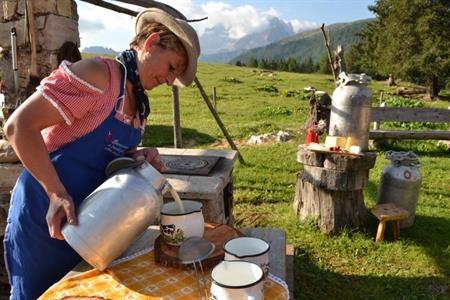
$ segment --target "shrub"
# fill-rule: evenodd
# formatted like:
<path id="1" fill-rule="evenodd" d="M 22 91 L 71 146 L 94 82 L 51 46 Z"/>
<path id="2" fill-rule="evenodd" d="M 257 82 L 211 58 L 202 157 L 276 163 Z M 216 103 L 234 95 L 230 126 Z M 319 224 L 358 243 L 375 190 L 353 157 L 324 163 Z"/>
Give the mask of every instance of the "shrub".
<path id="1" fill-rule="evenodd" d="M 262 91 L 274 93 L 278 93 L 279 92 L 278 88 L 273 85 L 265 85 L 262 87 L 257 87 L 256 90 L 258 91 Z"/>

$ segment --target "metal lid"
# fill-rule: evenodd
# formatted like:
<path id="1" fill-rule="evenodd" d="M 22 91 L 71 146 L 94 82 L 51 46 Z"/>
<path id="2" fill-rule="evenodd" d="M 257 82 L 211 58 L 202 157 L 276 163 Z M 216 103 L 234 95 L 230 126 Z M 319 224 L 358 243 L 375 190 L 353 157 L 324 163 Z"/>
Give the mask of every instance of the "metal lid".
<path id="1" fill-rule="evenodd" d="M 367 85 L 372 79 L 371 77 L 364 73 L 360 74 L 348 74 L 344 72 L 342 72 L 338 75 L 339 79 L 337 83 L 339 85 L 346 85 L 350 83 L 354 83 L 355 82 L 360 84 Z"/>
<path id="2" fill-rule="evenodd" d="M 412 166 L 419 167 L 421 166 L 418 155 L 411 151 L 405 152 L 387 151 L 385 154 L 386 159 L 389 159 L 394 165 L 398 166 L 402 165 L 403 166 Z"/>
<path id="3" fill-rule="evenodd" d="M 115 159 L 114 159 L 109 163 L 105 169 L 105 173 L 108 178 L 113 174 L 116 172 L 125 168 L 135 167 L 142 164 L 142 161 L 138 161 L 132 158 L 128 157 L 119 157 Z"/>

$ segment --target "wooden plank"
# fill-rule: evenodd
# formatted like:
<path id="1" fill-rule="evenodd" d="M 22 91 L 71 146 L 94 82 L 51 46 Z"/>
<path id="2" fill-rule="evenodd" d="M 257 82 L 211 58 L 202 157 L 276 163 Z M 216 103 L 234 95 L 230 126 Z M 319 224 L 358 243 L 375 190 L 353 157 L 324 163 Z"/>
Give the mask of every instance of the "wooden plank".
<path id="1" fill-rule="evenodd" d="M 377 130 L 369 132 L 369 139 L 412 139 L 417 140 L 421 139 L 444 140 L 450 140 L 450 131 L 438 130 L 432 131 L 434 130 L 421 130 L 417 131 L 411 130 Z"/>
<path id="2" fill-rule="evenodd" d="M 256 228 L 241 228 L 239 229 L 244 235 L 254 237 L 260 238 L 266 241 L 270 244 L 269 257 L 269 262 L 270 272 L 280 278 L 286 281 L 286 235 L 284 231 L 279 228 L 274 228 L 258 227 Z"/>
<path id="3" fill-rule="evenodd" d="M 286 247 L 286 279 L 285 281 L 288 285 L 290 295 L 290 299 L 295 299 L 294 296 L 294 262 L 295 248 L 293 244 L 287 244 Z"/>
<path id="4" fill-rule="evenodd" d="M 409 122 L 422 122 L 445 123 L 450 122 L 450 110 L 446 109 L 426 108 L 416 108 L 384 107 L 373 107 L 371 110 L 371 122 L 380 121 Z"/>

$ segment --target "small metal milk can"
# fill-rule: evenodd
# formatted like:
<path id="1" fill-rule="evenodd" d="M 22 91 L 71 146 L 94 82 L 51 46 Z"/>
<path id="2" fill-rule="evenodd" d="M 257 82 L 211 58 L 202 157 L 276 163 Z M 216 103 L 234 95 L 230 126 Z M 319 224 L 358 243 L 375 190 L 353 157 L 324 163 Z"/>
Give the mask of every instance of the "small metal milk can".
<path id="1" fill-rule="evenodd" d="M 400 226 L 402 228 L 406 228 L 413 225 L 415 217 L 415 212 L 419 194 L 422 178 L 421 174 L 419 170 L 420 164 L 418 157 L 413 151 L 405 152 L 400 152 L 388 151 L 384 156 L 392 162 L 383 169 L 381 178 L 380 189 L 377 198 L 377 204 L 389 203 L 393 203 L 407 210 L 411 214 L 407 220 L 401 221 Z"/>
<path id="2" fill-rule="evenodd" d="M 333 91 L 330 117 L 329 134 L 331 136 L 347 137 L 347 146 L 359 146 L 363 152 L 368 149 L 368 143 L 370 119 L 371 113 L 372 95 L 367 86 L 371 78 L 365 74 L 347 74 L 343 72 L 339 74 L 338 87 Z"/>

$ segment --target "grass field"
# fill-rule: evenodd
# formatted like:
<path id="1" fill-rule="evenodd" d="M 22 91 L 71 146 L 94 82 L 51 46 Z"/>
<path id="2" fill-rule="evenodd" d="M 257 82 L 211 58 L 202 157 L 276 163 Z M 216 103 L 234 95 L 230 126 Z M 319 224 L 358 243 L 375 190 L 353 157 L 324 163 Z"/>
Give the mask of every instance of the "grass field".
<path id="1" fill-rule="evenodd" d="M 375 218 L 369 214 L 364 226 L 357 229 L 347 229 L 338 234 L 330 236 L 321 233 L 313 223 L 299 224 L 292 207 L 294 197 L 296 174 L 302 167 L 296 160 L 297 145 L 304 142 L 304 133 L 299 129 L 307 116 L 308 102 L 302 91 L 304 87 L 311 86 L 332 93 L 334 86 L 330 76 L 315 74 L 299 74 L 278 72 L 270 73 L 259 70 L 225 65 L 200 63 L 198 78 L 209 95 L 215 86 L 217 91 L 217 109 L 223 122 L 238 146 L 247 164 L 236 164 L 234 175 L 235 216 L 237 225 L 279 227 L 286 231 L 288 243 L 295 245 L 295 299 L 450 299 L 450 151 L 436 147 L 436 141 L 410 142 L 396 143 L 379 151 L 375 168 L 370 171 L 370 181 L 364 192 L 366 207 L 374 207 L 382 169 L 388 162 L 384 157 L 383 151 L 390 149 L 406 151 L 413 150 L 421 157 L 423 179 L 414 227 L 401 230 L 401 239 L 393 243 L 390 230 L 386 231 L 385 241 L 376 245 L 373 241 L 377 225 Z M 181 115 L 183 146 L 187 148 L 228 148 L 221 132 L 195 86 L 180 89 Z M 161 87 L 149 93 L 152 111 L 144 140 L 146 146 L 172 146 L 172 112 L 170 87 Z M 245 144 L 251 135 L 279 131 L 286 131 L 294 137 L 286 143 L 255 146 Z M 378 96 L 381 90 L 388 91 L 383 82 L 373 82 L 368 86 L 374 96 L 374 105 L 378 105 Z M 445 108 L 450 107 L 450 102 L 436 101 L 426 103 L 426 106 Z"/>

